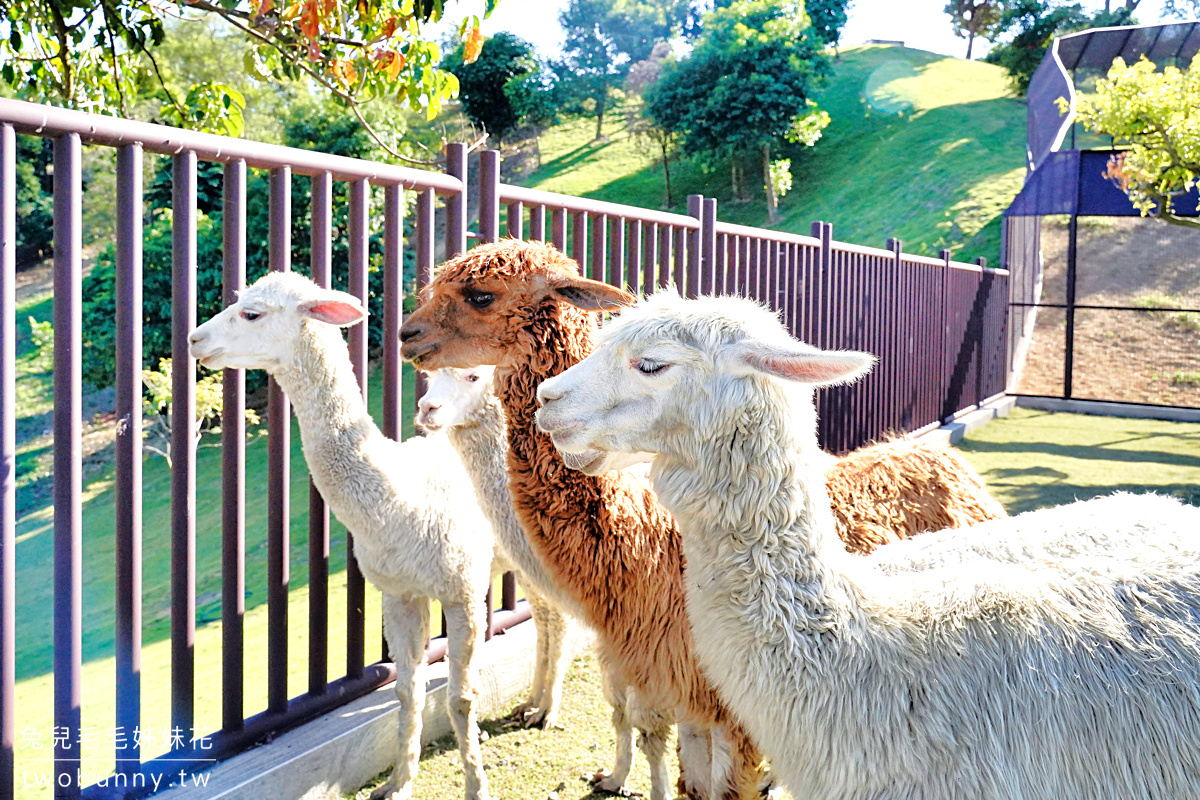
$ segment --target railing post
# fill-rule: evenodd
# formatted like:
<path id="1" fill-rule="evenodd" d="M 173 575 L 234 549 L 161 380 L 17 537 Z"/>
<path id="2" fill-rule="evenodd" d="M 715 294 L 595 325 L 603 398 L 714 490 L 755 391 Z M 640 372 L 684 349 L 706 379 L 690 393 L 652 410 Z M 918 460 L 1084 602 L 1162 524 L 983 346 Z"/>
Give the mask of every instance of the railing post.
<path id="1" fill-rule="evenodd" d="M 446 198 L 446 214 L 445 257 L 449 259 L 467 251 L 467 148 L 464 143 L 454 142 L 446 145 L 445 173 L 462 181 L 462 190 Z"/>
<path id="2" fill-rule="evenodd" d="M 572 214 L 572 249 L 571 256 L 577 263 L 582 275 L 587 270 L 587 243 L 588 213 L 584 211 L 577 211 Z"/>
<path id="3" fill-rule="evenodd" d="M 489 243 L 499 241 L 499 205 L 500 153 L 495 150 L 485 150 L 480 153 L 479 166 L 479 241 Z"/>
<path id="4" fill-rule="evenodd" d="M 398 334 L 401 323 L 401 305 L 403 289 L 403 216 L 404 212 L 403 191 L 399 185 L 385 187 L 383 272 L 384 282 L 383 375 L 383 398 L 384 416 L 382 428 L 385 436 L 400 441 L 402 428 L 401 389 L 402 376 Z"/>
<path id="5" fill-rule="evenodd" d="M 268 391 L 268 514 L 267 533 L 268 555 L 268 653 L 268 710 L 283 712 L 287 706 L 288 642 L 288 588 L 290 577 L 290 512 L 290 434 L 291 412 L 289 398 L 272 377 Z M 288 272 L 291 268 L 291 171 L 287 166 L 271 170 L 270 181 L 269 261 L 271 271 Z M 353 260 L 354 244 L 351 240 L 351 256 Z"/>
<path id="6" fill-rule="evenodd" d="M 602 282 L 606 280 L 607 241 L 608 217 L 603 214 L 595 214 L 591 223 L 591 252 L 590 269 L 588 269 L 588 277 L 594 280 Z M 582 260 L 579 266 L 584 267 Z"/>
<path id="7" fill-rule="evenodd" d="M 222 453 L 222 728 L 227 731 L 239 731 L 244 727 L 244 654 L 245 566 L 245 429 L 244 370 L 226 369 L 223 374 Z M 245 161 L 237 160 L 226 165 L 224 172 L 223 203 L 223 299 L 225 306 L 234 303 L 246 280 L 245 260 L 246 246 L 246 187 L 247 169 Z M 318 251 L 317 213 L 314 208 L 313 253 Z M 314 197 L 317 193 L 317 182 L 314 178 Z"/>
<path id="8" fill-rule="evenodd" d="M 117 155 L 116 282 L 117 286 L 115 376 L 117 427 L 115 449 L 116 461 L 115 592 L 116 729 L 131 732 L 141 720 L 142 536 L 142 384 L 142 148 L 136 143 L 121 148 Z M 116 773 L 130 776 L 140 771 L 140 744 L 130 738 L 125 749 L 116 751 Z"/>
<path id="9" fill-rule="evenodd" d="M 941 334 L 938 338 L 938 346 L 936 351 L 938 356 L 938 367 L 942 383 L 941 404 L 939 415 L 943 422 L 952 420 L 955 410 L 949 402 L 952 376 L 949 360 L 950 348 L 950 326 L 952 318 L 952 294 L 950 289 L 951 279 L 950 265 L 951 261 L 951 250 L 941 249 L 938 257 L 943 261 L 941 286 Z M 964 330 L 964 338 L 970 331 Z"/>
<path id="10" fill-rule="evenodd" d="M 0 125 L 0 798 L 14 798 L 15 682 L 15 491 L 15 268 L 16 222 L 15 207 L 16 141 L 14 128 L 8 124 Z"/>
<path id="11" fill-rule="evenodd" d="M 415 290 L 419 297 L 421 291 L 432 279 L 433 268 L 435 259 L 435 192 L 432 188 L 421 192 L 417 197 L 416 216 L 416 265 Z M 417 370 L 414 393 L 414 403 L 418 402 L 425 392 L 427 387 L 425 375 Z"/>
<path id="12" fill-rule="evenodd" d="M 698 221 L 701 226 L 686 235 L 687 242 L 686 251 L 687 262 L 683 280 L 678 287 L 681 293 L 687 297 L 694 297 L 699 294 L 702 248 L 701 244 L 704 239 L 704 222 L 703 218 L 704 200 L 703 195 L 693 194 L 688 196 L 687 207 L 687 214 Z"/>
<path id="13" fill-rule="evenodd" d="M 174 157 L 173 184 L 173 221 L 172 362 L 173 380 L 171 437 L 172 467 L 172 727 L 188 736 L 194 727 L 195 547 L 196 488 L 195 479 L 195 363 L 188 350 L 187 338 L 196 321 L 196 217 L 197 159 L 194 152 L 186 151 Z"/>
<path id="14" fill-rule="evenodd" d="M 701 219 L 699 257 L 701 271 L 699 289 L 700 294 L 711 295 L 716 291 L 718 283 L 716 273 L 718 264 L 716 224 L 717 202 L 715 198 L 705 198 Z"/>

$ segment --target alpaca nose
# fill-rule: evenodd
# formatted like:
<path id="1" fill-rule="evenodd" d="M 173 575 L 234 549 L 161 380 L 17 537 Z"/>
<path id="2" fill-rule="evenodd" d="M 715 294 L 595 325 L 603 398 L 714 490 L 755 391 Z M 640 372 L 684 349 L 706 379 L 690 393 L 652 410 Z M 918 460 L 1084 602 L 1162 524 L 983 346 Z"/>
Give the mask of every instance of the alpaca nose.
<path id="1" fill-rule="evenodd" d="M 568 393 L 564 390 L 558 390 L 548 386 L 547 383 L 542 383 L 537 390 L 537 398 L 540 405 L 544 405 L 549 402 L 553 402 L 559 400 Z"/>
<path id="2" fill-rule="evenodd" d="M 426 414 L 438 411 L 441 407 L 441 403 L 427 402 L 423 400 L 419 402 L 419 407 L 422 413 Z"/>
<path id="3" fill-rule="evenodd" d="M 188 337 L 189 344 L 195 344 L 203 340 L 207 335 L 200 333 L 199 329 L 198 329 L 191 332 Z"/>
<path id="4" fill-rule="evenodd" d="M 425 332 L 423 327 L 418 324 L 414 324 L 407 322 L 400 328 L 399 338 L 402 343 L 408 342 L 412 339 L 417 338 Z"/>

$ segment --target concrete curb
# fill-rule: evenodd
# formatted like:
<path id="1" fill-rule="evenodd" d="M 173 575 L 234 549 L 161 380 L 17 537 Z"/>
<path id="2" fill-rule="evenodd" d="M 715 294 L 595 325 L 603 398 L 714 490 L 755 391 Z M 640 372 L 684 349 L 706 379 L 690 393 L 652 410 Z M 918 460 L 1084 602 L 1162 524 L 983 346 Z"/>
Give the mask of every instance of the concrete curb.
<path id="1" fill-rule="evenodd" d="M 1126 418 L 1151 419 L 1180 422 L 1200 422 L 1200 409 L 1111 402 L 1021 396 L 1015 398 L 1018 407 L 1055 412 L 1075 413 Z"/>
<path id="2" fill-rule="evenodd" d="M 951 445 L 957 443 L 967 434 L 998 418 L 1008 416 L 1017 403 L 1013 396 L 1002 395 L 974 410 L 962 415 L 950 422 L 917 436 L 916 440 Z"/>
<path id="3" fill-rule="evenodd" d="M 195 788 L 189 778 L 187 785 L 165 790 L 156 796 L 168 800 L 234 800 L 271 798 L 275 800 L 336 800 L 392 766 L 398 751 L 396 736 L 396 701 L 391 683 L 354 702 L 283 735 L 273 741 L 222 762 L 207 771 L 208 785 Z M 522 622 L 486 644 L 479 672 L 478 714 L 484 716 L 508 705 L 531 685 L 536 651 L 534 625 Z M 422 745 L 451 732 L 446 703 L 447 664 L 442 662 L 428 666 L 427 696 L 423 716 Z M 592 634 L 575 624 L 567 644 L 573 655 L 593 646 Z"/>

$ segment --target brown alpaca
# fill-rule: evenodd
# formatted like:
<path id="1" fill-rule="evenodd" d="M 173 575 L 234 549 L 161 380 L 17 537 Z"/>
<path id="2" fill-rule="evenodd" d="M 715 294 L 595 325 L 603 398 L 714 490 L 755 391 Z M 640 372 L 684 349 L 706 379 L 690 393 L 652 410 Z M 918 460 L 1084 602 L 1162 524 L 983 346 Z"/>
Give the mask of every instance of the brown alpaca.
<path id="1" fill-rule="evenodd" d="M 633 297 L 618 289 L 579 277 L 576 263 L 548 245 L 509 240 L 481 246 L 446 263 L 401 331 L 404 356 L 425 369 L 497 365 L 496 387 L 508 419 L 510 484 L 516 508 L 533 544 L 559 582 L 583 608 L 599 634 L 602 656 L 634 689 L 639 703 L 659 719 L 659 724 L 644 732 L 644 747 L 652 763 L 659 762 L 674 713 L 709 761 L 714 746 L 726 755 L 714 761 L 726 773 L 713 780 L 691 761 L 680 781 L 680 791 L 692 797 L 750 798 L 759 795 L 760 753 L 719 700 L 695 661 L 684 605 L 681 543 L 674 523 L 645 481 L 623 472 L 592 476 L 566 468 L 549 439 L 534 426 L 537 386 L 590 354 L 596 321 L 593 312 L 632 303 Z M 947 473 L 956 458 L 937 459 L 924 447 L 897 440 L 852 453 L 829 468 L 829 487 L 838 511 L 839 531 L 851 551 L 862 552 L 911 533 L 949 526 L 932 520 L 944 519 L 958 524 L 1004 515 L 967 464 L 963 488 L 976 484 L 979 494 L 940 490 L 960 485 Z M 918 500 L 922 480 L 942 493 L 934 508 Z M 654 800 L 666 794 L 661 775 L 652 775 Z M 860 491 L 876 499 L 866 504 L 855 498 Z"/>
<path id="2" fill-rule="evenodd" d="M 882 545 L 923 532 L 962 527 L 1007 515 L 1002 506 L 989 495 L 979 475 L 965 458 L 952 448 L 902 439 L 894 439 L 855 450 L 838 459 L 826 470 L 825 477 L 839 535 L 851 553 L 865 554 Z"/>

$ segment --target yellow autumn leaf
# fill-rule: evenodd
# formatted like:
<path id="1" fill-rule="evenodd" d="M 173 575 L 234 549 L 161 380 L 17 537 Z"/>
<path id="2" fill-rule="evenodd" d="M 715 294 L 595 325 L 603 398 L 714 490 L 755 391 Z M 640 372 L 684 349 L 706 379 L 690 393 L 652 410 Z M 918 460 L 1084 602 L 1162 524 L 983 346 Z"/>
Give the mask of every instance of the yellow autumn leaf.
<path id="1" fill-rule="evenodd" d="M 472 18 L 472 23 L 470 29 L 468 30 L 464 44 L 464 63 L 469 64 L 477 60 L 481 52 L 483 44 L 483 37 L 478 18 Z"/>

